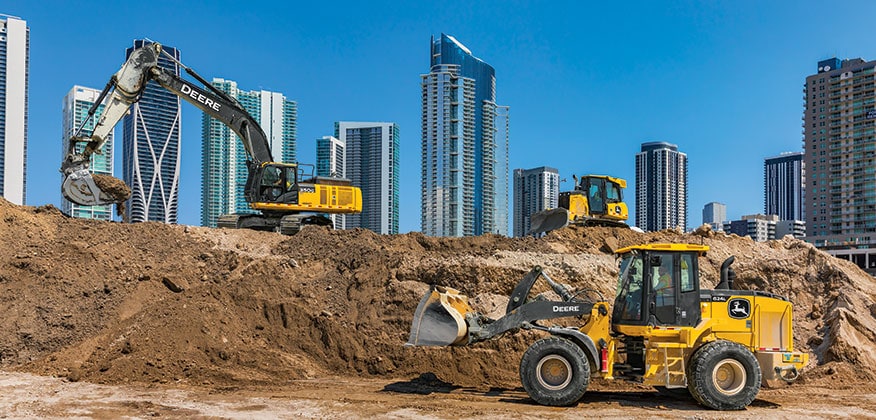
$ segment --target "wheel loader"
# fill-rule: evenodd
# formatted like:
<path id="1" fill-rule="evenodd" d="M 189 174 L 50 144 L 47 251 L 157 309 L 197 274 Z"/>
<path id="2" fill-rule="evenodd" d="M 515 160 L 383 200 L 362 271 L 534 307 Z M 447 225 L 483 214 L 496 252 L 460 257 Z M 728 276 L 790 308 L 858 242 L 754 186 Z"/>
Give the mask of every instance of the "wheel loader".
<path id="1" fill-rule="evenodd" d="M 491 319 L 473 310 L 466 296 L 452 288 L 433 285 L 416 308 L 407 346 L 467 346 L 522 329 L 542 331 L 548 335 L 532 344 L 523 354 L 519 369 L 521 382 L 528 395 L 537 403 L 552 406 L 572 406 L 583 396 L 592 378 L 621 379 L 655 387 L 662 392 L 688 394 L 703 406 L 718 410 L 742 410 L 755 399 L 763 383 L 768 385 L 795 380 L 809 359 L 808 354 L 794 351 L 792 329 L 792 305 L 787 298 L 763 291 L 729 289 L 736 275 L 730 267 L 735 257 L 728 258 L 721 266 L 721 279 L 714 289 L 700 289 L 699 258 L 709 250 L 708 246 L 687 244 L 647 244 L 626 247 L 616 251 L 619 262 L 619 276 L 613 304 L 596 292 L 578 291 L 556 282 L 540 267 L 533 268 L 513 290 L 504 317 Z M 556 297 L 530 296 L 535 281 L 545 279 Z"/>
<path id="2" fill-rule="evenodd" d="M 526 235 L 537 235 L 561 228 L 571 224 L 585 226 L 598 226 L 627 227 L 628 211 L 627 205 L 623 201 L 622 191 L 626 186 L 626 180 L 619 178 L 601 175 L 589 175 L 583 176 L 579 179 L 573 174 L 575 188 L 571 191 L 560 192 L 558 200 L 558 207 L 535 213 L 530 216 L 530 228 Z"/>

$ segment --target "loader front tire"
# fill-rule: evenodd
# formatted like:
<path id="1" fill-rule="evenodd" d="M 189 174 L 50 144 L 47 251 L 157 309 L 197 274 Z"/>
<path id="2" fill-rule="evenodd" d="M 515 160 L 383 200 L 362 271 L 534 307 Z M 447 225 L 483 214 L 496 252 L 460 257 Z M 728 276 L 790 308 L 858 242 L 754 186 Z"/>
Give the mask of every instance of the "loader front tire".
<path id="1" fill-rule="evenodd" d="M 551 406 L 567 406 L 575 404 L 584 394 L 589 384 L 590 376 L 590 365 L 583 350 L 573 342 L 563 338 L 555 337 L 549 337 L 536 342 L 527 349 L 522 358 L 520 368 L 520 375 L 523 386 L 530 397 L 539 404 Z"/>
<path id="2" fill-rule="evenodd" d="M 760 388 L 762 375 L 759 364 L 753 353 L 748 349 L 740 344 L 729 341 L 722 340 L 706 344 L 694 353 L 690 368 L 689 390 L 692 396 L 701 404 L 709 408 L 717 410 L 743 410 L 756 398 Z"/>

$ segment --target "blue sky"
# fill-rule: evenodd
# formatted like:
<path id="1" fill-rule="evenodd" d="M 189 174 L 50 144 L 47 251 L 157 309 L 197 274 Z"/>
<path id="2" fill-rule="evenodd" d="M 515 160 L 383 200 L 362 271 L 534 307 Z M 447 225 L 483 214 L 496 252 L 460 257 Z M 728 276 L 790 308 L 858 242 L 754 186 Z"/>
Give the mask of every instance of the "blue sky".
<path id="1" fill-rule="evenodd" d="M 401 125 L 400 231 L 420 230 L 420 75 L 429 71 L 429 36 L 447 32 L 496 69 L 497 102 L 511 107 L 510 169 L 555 166 L 571 189 L 571 174 L 598 173 L 624 177 L 631 183 L 624 196 L 633 211 L 634 158 L 642 142 L 665 141 L 677 144 L 689 159 L 688 226 L 700 224 L 702 205 L 713 200 L 726 203 L 729 219 L 763 211 L 763 158 L 801 149 L 802 86 L 806 76 L 815 72 L 817 61 L 831 57 L 876 59 L 872 31 L 876 2 L 848 1 L 833 3 L 804 1 L 614 2 L 513 1 L 369 2 L 171 1 L 127 2 L 2 0 L 0 12 L 26 19 L 31 31 L 27 205 L 60 204 L 61 116 L 62 98 L 75 83 L 100 89 L 124 61 L 124 51 L 135 38 L 149 38 L 180 49 L 182 61 L 208 79 L 215 77 L 236 80 L 242 89 L 279 91 L 298 103 L 298 161 L 315 164 L 315 138 L 332 134 L 334 121 L 389 121 Z M 183 109 L 179 223 L 199 225 L 201 112 L 186 103 Z M 121 176 L 121 158 L 116 159 L 116 176 Z"/>

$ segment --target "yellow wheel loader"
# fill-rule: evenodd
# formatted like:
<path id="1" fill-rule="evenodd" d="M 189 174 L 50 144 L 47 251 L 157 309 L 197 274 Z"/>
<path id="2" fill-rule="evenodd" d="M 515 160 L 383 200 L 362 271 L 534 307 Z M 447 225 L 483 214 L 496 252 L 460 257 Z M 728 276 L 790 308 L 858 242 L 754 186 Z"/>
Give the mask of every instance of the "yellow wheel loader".
<path id="1" fill-rule="evenodd" d="M 794 351 L 792 329 L 792 304 L 784 297 L 762 291 L 729 289 L 736 275 L 730 267 L 734 258 L 730 257 L 721 265 L 721 282 L 712 290 L 700 288 L 698 258 L 708 251 L 708 246 L 684 244 L 648 244 L 627 247 L 616 251 L 620 261 L 616 296 L 613 304 L 600 296 L 591 299 L 584 296 L 595 293 L 576 292 L 554 281 L 539 266 L 530 271 L 512 292 L 504 317 L 494 320 L 481 315 L 470 307 L 466 296 L 451 288 L 433 286 L 420 302 L 415 312 L 408 345 L 419 346 L 466 346 L 521 329 L 542 331 L 550 335 L 531 345 L 523 355 L 520 365 L 520 376 L 524 389 L 534 401 L 542 405 L 565 406 L 574 404 L 584 395 L 591 378 L 620 379 L 652 386 L 663 392 L 688 394 L 705 407 L 720 410 L 741 410 L 756 398 L 762 383 L 792 382 L 808 362 L 808 354 Z M 553 300 L 529 296 L 535 281 L 543 278 L 559 298 Z M 563 321 L 564 325 L 555 325 L 548 320 Z"/>
<path id="2" fill-rule="evenodd" d="M 611 226 L 626 227 L 626 221 L 628 217 L 628 207 L 623 201 L 622 191 L 626 186 L 626 180 L 609 176 L 597 175 L 586 175 L 578 179 L 574 174 L 575 190 L 560 192 L 558 200 L 558 207 L 535 213 L 530 216 L 530 228 L 526 235 L 537 235 L 561 228 L 571 224 L 586 226 Z"/>

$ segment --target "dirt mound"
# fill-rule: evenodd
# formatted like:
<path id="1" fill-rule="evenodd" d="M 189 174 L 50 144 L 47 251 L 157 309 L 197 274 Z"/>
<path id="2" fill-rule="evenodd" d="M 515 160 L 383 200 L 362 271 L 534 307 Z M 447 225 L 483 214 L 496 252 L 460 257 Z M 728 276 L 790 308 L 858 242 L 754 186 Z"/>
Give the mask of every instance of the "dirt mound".
<path id="1" fill-rule="evenodd" d="M 271 233 L 176 226 L 153 223 L 127 224 L 71 219 L 51 207 L 19 207 L 0 200 L 0 239 L 7 244 L 0 252 L 0 367 L 104 383 L 143 382 L 174 382 L 220 386 L 280 385 L 290 380 L 335 375 L 375 375 L 410 378 L 429 373 L 455 386 L 516 385 L 519 358 L 536 333 L 516 334 L 468 348 L 404 348 L 414 308 L 431 283 L 462 289 L 482 311 L 499 316 L 513 287 L 535 264 L 543 267 L 558 281 L 612 296 L 617 272 L 612 250 L 639 242 L 700 242 L 713 248 L 701 265 L 704 287 L 711 287 L 718 281 L 718 266 L 727 256 L 736 255 L 737 288 L 765 290 L 789 296 L 794 305 L 796 347 L 813 353 L 813 364 L 850 367 L 827 370 L 813 369 L 808 381 L 835 381 L 838 372 L 871 372 L 875 366 L 876 327 L 873 279 L 848 262 L 839 261 L 793 238 L 761 244 L 747 239 L 704 231 L 688 235 L 668 231 L 646 234 L 615 228 L 565 228 L 540 239 L 486 235 L 472 238 L 431 238 L 418 233 L 384 236 L 366 230 L 334 231 L 308 227 L 290 238 Z"/>

